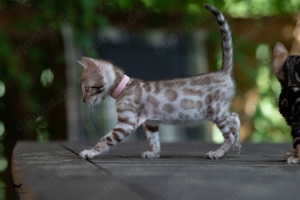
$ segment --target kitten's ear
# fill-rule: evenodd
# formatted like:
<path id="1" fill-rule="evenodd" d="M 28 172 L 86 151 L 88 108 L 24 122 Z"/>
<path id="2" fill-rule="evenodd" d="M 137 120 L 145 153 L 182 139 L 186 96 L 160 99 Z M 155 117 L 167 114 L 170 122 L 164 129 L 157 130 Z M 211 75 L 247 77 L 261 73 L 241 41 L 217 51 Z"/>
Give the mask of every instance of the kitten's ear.
<path id="1" fill-rule="evenodd" d="M 284 63 L 289 55 L 289 54 L 284 45 L 279 42 L 275 45 L 275 47 L 273 53 L 273 66 L 276 76 L 277 77 L 279 81 L 284 80 L 284 76 L 282 68 L 283 68 Z"/>
<path id="2" fill-rule="evenodd" d="M 85 70 L 86 68 L 86 67 L 82 60 L 77 60 L 78 63 L 84 67 Z"/>
<path id="3" fill-rule="evenodd" d="M 86 57 L 82 57 L 82 62 L 85 66 L 87 70 L 88 69 L 92 71 L 99 71 L 99 68 L 97 64 L 97 61 L 91 58 Z"/>

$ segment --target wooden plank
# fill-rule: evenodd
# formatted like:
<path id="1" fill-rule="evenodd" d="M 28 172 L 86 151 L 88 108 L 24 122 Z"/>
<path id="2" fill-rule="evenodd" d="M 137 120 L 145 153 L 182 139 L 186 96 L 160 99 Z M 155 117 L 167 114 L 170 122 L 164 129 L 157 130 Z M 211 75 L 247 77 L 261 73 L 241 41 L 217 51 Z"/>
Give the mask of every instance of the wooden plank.
<path id="1" fill-rule="evenodd" d="M 131 199 L 135 199 L 139 198 L 136 194 L 127 189 L 122 187 L 112 188 L 111 184 L 114 180 L 104 172 L 100 170 L 87 161 L 81 159 L 71 152 L 65 149 L 58 143 L 19 142 L 14 150 L 13 157 L 14 166 L 12 172 L 15 184 L 19 184 L 22 183 L 22 192 L 19 188 L 16 192 L 18 192 L 21 199 L 44 199 L 48 200 L 59 199 L 91 199 L 95 195 L 98 200 L 100 196 L 109 196 L 114 199 L 120 195 L 125 198 Z"/>
<path id="2" fill-rule="evenodd" d="M 92 162 L 110 171 L 113 177 L 122 177 L 131 172 L 130 181 L 150 191 L 157 196 L 153 199 L 250 199 L 296 199 L 300 197 L 300 193 L 297 187 L 299 181 L 296 177 L 300 176 L 300 170 L 298 165 L 287 165 L 283 159 L 283 155 L 291 149 L 291 144 L 243 144 L 241 155 L 227 155 L 223 160 L 209 160 L 205 158 L 205 153 L 211 150 L 217 149 L 220 145 L 192 142 L 163 144 L 161 158 L 149 160 L 140 158 L 141 152 L 150 149 L 145 141 L 137 143 L 127 143 L 121 144 L 116 147 L 108 154 L 100 158 L 93 159 Z M 83 149 L 92 147 L 91 143 L 72 146 L 75 151 L 79 152 Z"/>
<path id="3" fill-rule="evenodd" d="M 64 149 L 57 143 L 49 143 L 45 144 L 22 142 L 17 145 L 14 154 L 14 162 L 19 168 L 25 184 L 31 186 L 31 194 L 36 187 L 40 192 L 37 199 L 58 199 L 59 195 L 65 199 L 85 199 L 89 200 L 100 199 L 194 199 L 275 199 L 300 199 L 300 192 L 298 188 L 300 172 L 299 165 L 289 165 L 284 162 L 283 155 L 291 149 L 291 144 L 243 144 L 241 155 L 227 155 L 223 160 L 209 160 L 204 157 L 206 152 L 217 149 L 220 145 L 194 142 L 162 144 L 162 153 L 160 159 L 141 159 L 141 153 L 149 148 L 146 142 L 123 143 L 119 145 L 106 155 L 99 158 L 93 159 L 89 162 L 78 158 L 77 154 L 82 150 L 92 147 L 92 143 L 64 143 L 71 151 Z M 59 177 L 59 172 L 66 175 Z"/>

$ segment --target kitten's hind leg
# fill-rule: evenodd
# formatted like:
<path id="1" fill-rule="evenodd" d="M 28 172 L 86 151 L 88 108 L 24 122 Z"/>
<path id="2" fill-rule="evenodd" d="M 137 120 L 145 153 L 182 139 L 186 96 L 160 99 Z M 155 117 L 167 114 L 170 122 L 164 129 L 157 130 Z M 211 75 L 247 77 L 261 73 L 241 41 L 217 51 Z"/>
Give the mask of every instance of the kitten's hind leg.
<path id="1" fill-rule="evenodd" d="M 143 125 L 144 129 L 146 134 L 147 140 L 149 143 L 151 151 L 147 151 L 142 153 L 142 157 L 145 158 L 159 158 L 160 154 L 160 149 L 159 132 L 158 133 L 159 128 L 158 125 L 148 124 L 145 122 Z"/>
<path id="2" fill-rule="evenodd" d="M 206 157 L 210 159 L 219 159 L 225 156 L 225 155 L 230 149 L 233 145 L 235 143 L 236 139 L 233 133 L 231 132 L 233 131 L 232 124 L 232 118 L 231 114 L 226 114 L 228 115 L 223 115 L 223 116 L 220 120 L 216 121 L 216 124 L 222 133 L 224 138 L 224 142 L 221 147 L 217 150 L 215 151 L 211 151 L 206 154 Z"/>
<path id="3" fill-rule="evenodd" d="M 240 120 L 238 114 L 234 113 L 231 113 L 232 122 L 231 127 L 231 131 L 233 134 L 235 138 L 235 140 L 233 146 L 232 145 L 232 150 L 234 154 L 239 154 L 241 149 L 240 136 Z"/>

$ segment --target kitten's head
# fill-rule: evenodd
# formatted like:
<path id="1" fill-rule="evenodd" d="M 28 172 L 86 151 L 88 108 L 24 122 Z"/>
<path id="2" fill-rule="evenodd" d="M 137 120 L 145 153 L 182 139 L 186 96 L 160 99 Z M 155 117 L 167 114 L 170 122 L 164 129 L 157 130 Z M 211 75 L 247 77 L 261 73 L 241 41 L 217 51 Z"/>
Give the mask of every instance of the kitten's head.
<path id="1" fill-rule="evenodd" d="M 281 83 L 282 87 L 295 86 L 300 86 L 300 56 L 294 55 L 289 55 L 288 51 L 286 49 L 283 44 L 279 43 L 277 43 L 274 49 L 273 54 L 273 67 L 277 78 L 280 83 Z"/>
<path id="2" fill-rule="evenodd" d="M 78 61 L 77 62 L 84 67 L 84 70 L 81 77 L 81 87 L 83 95 L 83 102 L 84 102 L 91 105 L 95 105 L 101 103 L 102 100 L 107 96 L 108 90 L 106 80 L 108 79 L 105 76 L 106 68 L 108 64 L 105 61 L 97 60 L 91 58 L 83 57 L 82 60 Z"/>

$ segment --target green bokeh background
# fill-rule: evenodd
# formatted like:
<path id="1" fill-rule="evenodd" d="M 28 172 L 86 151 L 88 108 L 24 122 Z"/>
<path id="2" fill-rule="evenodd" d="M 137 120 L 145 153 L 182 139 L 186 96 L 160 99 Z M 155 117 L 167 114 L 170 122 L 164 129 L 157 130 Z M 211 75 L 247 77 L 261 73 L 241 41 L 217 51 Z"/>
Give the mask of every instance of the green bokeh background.
<path id="1" fill-rule="evenodd" d="M 87 55 L 97 58 L 94 51 L 86 51 L 94 41 L 93 35 L 96 29 L 110 25 L 118 25 L 132 13 L 138 11 L 143 12 L 143 19 L 131 29 L 179 28 L 192 24 L 200 28 L 197 18 L 206 14 L 202 0 L 83 0 L 50 1 L 36 0 L 0 0 L 0 170 L 2 175 L 0 182 L 0 199 L 14 199 L 14 195 L 9 193 L 11 186 L 10 164 L 13 147 L 17 140 L 34 140 L 45 141 L 66 139 L 66 135 L 60 133 L 66 133 L 65 98 L 57 98 L 66 87 L 66 72 L 65 54 L 61 32 L 61 26 L 67 23 L 71 25 L 75 34 L 75 44 Z M 275 43 L 265 42 L 251 38 L 252 35 L 240 35 L 238 31 L 233 31 L 235 69 L 234 74 L 237 85 L 237 94 L 233 104 L 233 110 L 239 113 L 243 124 L 243 140 L 253 142 L 291 142 L 289 130 L 277 109 L 277 101 L 280 91 L 280 86 L 273 72 L 272 65 L 272 50 Z M 262 36 L 269 27 L 265 27 L 267 19 L 274 19 L 270 23 L 275 24 L 279 18 L 289 20 L 291 24 L 295 24 L 295 17 L 300 8 L 300 0 L 208 0 L 204 2 L 214 5 L 221 10 L 229 20 L 230 26 L 235 30 L 239 30 L 239 19 L 247 19 L 252 22 L 248 28 L 263 26 L 263 30 L 255 31 L 255 38 Z M 202 23 L 204 27 L 214 30 L 208 37 L 209 67 L 210 71 L 217 70 L 221 63 L 220 35 L 215 24 Z M 40 107 L 44 105 L 53 106 L 53 109 L 45 111 Z M 291 38 L 282 40 L 286 42 L 292 42 Z M 51 103 L 52 99 L 60 100 Z M 49 122 L 56 125 L 50 127 Z"/>

